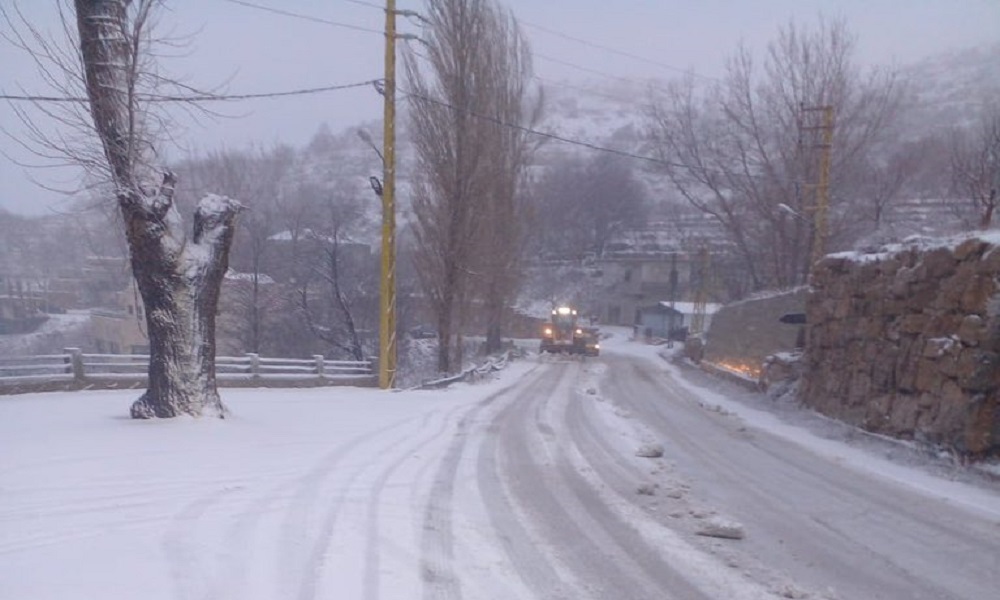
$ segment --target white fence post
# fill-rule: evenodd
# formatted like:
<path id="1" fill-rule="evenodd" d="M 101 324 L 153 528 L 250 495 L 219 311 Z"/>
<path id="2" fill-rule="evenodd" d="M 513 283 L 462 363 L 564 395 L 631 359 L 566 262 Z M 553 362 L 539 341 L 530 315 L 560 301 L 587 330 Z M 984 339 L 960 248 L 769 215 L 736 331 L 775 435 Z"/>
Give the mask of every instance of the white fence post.
<path id="1" fill-rule="evenodd" d="M 65 348 L 64 352 L 68 355 L 66 360 L 70 367 L 74 380 L 78 382 L 83 383 L 85 380 L 84 366 L 82 356 L 82 352 L 80 348 Z"/>
<path id="2" fill-rule="evenodd" d="M 260 376 L 259 369 L 260 362 L 260 358 L 258 353 L 246 353 L 246 355 L 249 359 L 249 373 L 252 378 L 257 378 Z"/>
<path id="3" fill-rule="evenodd" d="M 316 373 L 318 377 L 322 378 L 324 375 L 325 360 L 323 355 L 316 354 L 318 355 L 313 355 L 316 365 Z"/>

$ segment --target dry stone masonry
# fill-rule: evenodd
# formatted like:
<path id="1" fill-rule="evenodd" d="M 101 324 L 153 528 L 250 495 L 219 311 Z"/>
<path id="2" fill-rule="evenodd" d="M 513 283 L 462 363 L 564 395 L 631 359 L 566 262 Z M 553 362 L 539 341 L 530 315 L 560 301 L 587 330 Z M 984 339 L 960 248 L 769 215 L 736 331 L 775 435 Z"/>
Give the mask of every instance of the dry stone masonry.
<path id="1" fill-rule="evenodd" d="M 991 233 L 965 239 L 931 242 L 924 240 L 886 247 L 875 253 L 830 255 L 817 264 L 806 306 L 808 324 L 804 376 L 800 389 L 801 401 L 825 414 L 874 432 L 950 447 L 965 456 L 982 457 L 1000 452 L 1000 234 Z"/>

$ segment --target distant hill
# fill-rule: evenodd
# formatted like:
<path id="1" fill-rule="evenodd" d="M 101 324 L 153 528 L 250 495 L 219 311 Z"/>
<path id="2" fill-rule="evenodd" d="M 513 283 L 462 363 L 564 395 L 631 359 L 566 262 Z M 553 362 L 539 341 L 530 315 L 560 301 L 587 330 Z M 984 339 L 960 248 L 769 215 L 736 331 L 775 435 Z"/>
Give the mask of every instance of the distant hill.
<path id="1" fill-rule="evenodd" d="M 1000 102 L 1000 42 L 991 46 L 972 48 L 940 54 L 901 68 L 901 73 L 908 87 L 903 118 L 903 128 L 908 137 L 919 137 L 939 130 L 971 125 L 983 104 L 987 102 Z"/>

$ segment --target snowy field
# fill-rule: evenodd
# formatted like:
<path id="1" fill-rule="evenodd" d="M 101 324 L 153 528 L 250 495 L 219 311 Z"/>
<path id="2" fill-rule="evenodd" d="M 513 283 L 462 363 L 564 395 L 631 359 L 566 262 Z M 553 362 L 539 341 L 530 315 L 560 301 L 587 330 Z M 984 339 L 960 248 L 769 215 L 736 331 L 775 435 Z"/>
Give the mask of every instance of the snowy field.
<path id="1" fill-rule="evenodd" d="M 82 598 L 308 598 L 342 588 L 338 581 L 356 581 L 358 559 L 371 549 L 369 534 L 384 536 L 387 564 L 405 563 L 418 553 L 410 542 L 414 523 L 420 523 L 421 500 L 408 485 L 385 489 L 387 475 L 404 471 L 406 480 L 418 479 L 429 464 L 420 457 L 437 455 L 448 442 L 449 416 L 493 392 L 498 383 L 445 391 L 388 393 L 370 389 L 336 388 L 297 390 L 222 390 L 223 397 L 234 416 L 226 420 L 132 421 L 126 416 L 137 391 L 54 393 L 0 398 L 0 558 L 0 598 L 29 600 Z M 369 509 L 377 499 L 384 531 L 369 532 Z M 407 597 L 419 582 L 402 577 L 397 589 L 385 597 Z M 511 366 L 504 376 L 515 379 L 528 365 Z M 356 590 L 336 597 L 364 597 Z"/>
<path id="2" fill-rule="evenodd" d="M 531 358 L 513 363 L 494 380 L 435 391 L 384 392 L 370 389 L 221 390 L 233 417 L 226 420 L 131 421 L 126 412 L 137 391 L 55 393 L 0 398 L 0 600 L 133 599 L 164 600 L 337 598 L 375 600 L 393 598 L 640 598 L 662 589 L 664 598 L 848 598 L 830 590 L 809 596 L 794 567 L 754 567 L 751 560 L 688 536 L 677 511 L 665 516 L 667 487 L 685 495 L 685 512 L 698 516 L 714 495 L 696 493 L 709 485 L 670 460 L 672 442 L 612 397 L 617 370 L 637 361 L 675 381 L 712 416 L 737 423 L 724 426 L 773 436 L 842 469 L 873 477 L 994 524 L 1000 537 L 1000 498 L 991 490 L 938 477 L 813 432 L 692 382 L 656 355 L 657 349 L 630 342 L 621 333 L 605 344 L 607 357 L 579 364 L 550 363 Z M 643 551 L 678 569 L 684 582 L 674 585 L 644 565 Z M 667 446 L 667 458 L 655 461 L 633 455 L 637 445 L 658 442 Z M 633 472 L 659 478 L 637 493 Z M 634 590 L 614 592 L 616 582 L 641 582 Z M 754 522 L 732 524 L 754 536 Z"/>

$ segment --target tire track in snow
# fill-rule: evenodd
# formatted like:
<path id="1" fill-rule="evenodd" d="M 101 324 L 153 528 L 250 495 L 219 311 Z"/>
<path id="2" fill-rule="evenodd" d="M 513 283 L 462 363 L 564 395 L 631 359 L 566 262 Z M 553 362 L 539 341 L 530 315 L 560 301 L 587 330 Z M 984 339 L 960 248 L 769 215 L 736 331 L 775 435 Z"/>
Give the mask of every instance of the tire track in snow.
<path id="1" fill-rule="evenodd" d="M 698 600 L 721 598 L 772 598 L 774 593 L 689 543 L 643 511 L 635 500 L 635 477 L 643 468 L 601 438 L 608 432 L 589 420 L 583 403 L 593 399 L 578 386 L 562 386 L 554 393 L 527 398 L 505 411 L 506 422 L 500 422 L 502 464 L 509 472 L 506 478 L 516 501 L 531 515 L 527 522 L 549 539 L 550 554 L 569 568 L 564 576 L 574 575 L 578 584 L 571 598 L 670 598 Z"/>
<path id="2" fill-rule="evenodd" d="M 333 536 L 340 510 L 353 483 L 370 465 L 362 465 L 347 476 L 337 480 L 338 487 L 329 498 L 322 497 L 321 492 L 329 477 L 337 468 L 343 459 L 363 446 L 381 442 L 376 448 L 363 453 L 363 457 L 380 456 L 398 444 L 400 436 L 394 432 L 420 421 L 416 434 L 426 428 L 430 421 L 426 413 L 360 435 L 341 445 L 325 456 L 316 467 L 296 482 L 296 491 L 286 512 L 283 541 L 280 545 L 282 572 L 287 574 L 280 597 L 302 600 L 316 600 L 318 585 L 325 568 L 327 550 L 333 541 Z M 429 411 L 436 416 L 447 409 Z M 314 511 L 315 502 L 320 502 L 322 507 Z M 310 529 L 318 530 L 315 535 L 309 536 Z"/>
<path id="3" fill-rule="evenodd" d="M 670 443 L 668 449 L 687 470 L 699 473 L 708 485 L 701 485 L 744 522 L 755 524 L 758 534 L 747 540 L 758 557 L 786 570 L 818 589 L 837 589 L 843 598 L 877 597 L 906 598 L 979 598 L 989 596 L 1000 582 L 995 557 L 1000 549 L 999 539 L 971 515 L 913 491 L 852 470 L 763 431 L 737 435 L 738 421 L 705 409 L 691 393 L 670 384 L 669 377 L 645 364 L 632 364 L 630 377 L 617 379 L 612 389 L 621 404 L 628 406 Z M 945 554 L 934 549 L 947 546 Z"/>
<path id="4" fill-rule="evenodd" d="M 615 517 L 570 466 L 558 444 L 571 442 L 559 439 L 545 415 L 552 398 L 574 393 L 569 379 L 579 375 L 579 367 L 569 366 L 560 374 L 559 384 L 552 393 L 527 396 L 508 408 L 497 420 L 501 430 L 500 445 L 503 464 L 511 470 L 504 478 L 518 504 L 522 505 L 559 559 L 570 571 L 578 583 L 572 597 L 603 599 L 676 598 L 708 600 L 680 578 L 663 579 L 662 571 L 670 571 L 669 565 L 647 559 L 654 554 L 625 524 Z"/>
<path id="5" fill-rule="evenodd" d="M 396 431 L 419 422 L 424 429 L 436 414 L 446 409 L 439 409 L 391 423 L 373 431 L 364 432 L 338 445 L 323 455 L 314 467 L 302 475 L 300 470 L 274 472 L 285 477 L 266 493 L 250 499 L 240 511 L 235 513 L 221 540 L 200 539 L 202 518 L 230 495 L 245 486 L 236 485 L 214 490 L 189 503 L 177 514 L 164 534 L 162 542 L 177 598 L 181 600 L 217 600 L 243 597 L 248 560 L 255 548 L 250 542 L 264 516 L 275 506 L 288 500 L 282 531 L 277 540 L 275 564 L 279 565 L 277 597 L 311 600 L 316 597 L 317 583 L 322 575 L 325 552 L 330 543 L 338 512 L 347 490 L 343 490 L 322 507 L 314 511 L 314 504 L 323 500 L 319 494 L 327 480 L 346 457 L 361 447 L 383 440 L 377 452 L 391 447 L 398 438 Z M 363 466 L 346 479 L 346 487 L 362 471 Z M 310 524 L 320 523 L 314 536 Z"/>
<path id="6" fill-rule="evenodd" d="M 503 549 L 518 575 L 535 597 L 547 600 L 567 600 L 578 597 L 578 593 L 563 580 L 556 565 L 540 549 L 538 540 L 525 526 L 523 513 L 519 514 L 514 507 L 502 479 L 499 437 L 503 421 L 509 417 L 508 413 L 521 405 L 516 402 L 491 419 L 484 436 L 477 458 L 477 482 L 491 525 L 502 545 Z M 549 376 L 529 383 L 533 393 L 545 395 L 551 393 L 558 387 L 559 377 Z"/>
<path id="7" fill-rule="evenodd" d="M 207 565 L 202 556 L 202 547 L 196 535 L 201 531 L 197 525 L 201 518 L 213 507 L 222 502 L 240 488 L 231 486 L 226 488 L 212 490 L 189 503 L 175 515 L 169 527 L 163 536 L 161 545 L 168 563 L 171 578 L 177 600 L 212 600 L 220 596 L 219 582 L 210 576 Z"/>
<path id="8" fill-rule="evenodd" d="M 629 454 L 624 454 L 608 442 L 593 419 L 599 418 L 594 409 L 586 404 L 595 398 L 591 395 L 577 393 L 577 398 L 570 400 L 559 412 L 571 442 L 560 457 L 559 463 L 565 479 L 580 497 L 591 496 L 595 500 L 582 504 L 620 546 L 625 549 L 644 573 L 657 587 L 668 590 L 678 598 L 720 598 L 754 600 L 774 597 L 776 586 L 749 579 L 713 554 L 699 547 L 706 545 L 687 541 L 685 537 L 702 540 L 689 530 L 686 536 L 675 530 L 677 522 L 650 511 L 636 491 L 637 483 L 647 481 L 648 477 Z M 686 505 L 686 498 L 679 502 Z"/>
<path id="9" fill-rule="evenodd" d="M 368 498 L 368 512 L 366 522 L 365 568 L 363 586 L 365 600 L 377 600 L 381 599 L 380 586 L 381 547 L 383 540 L 379 532 L 380 518 L 381 498 L 386 485 L 391 476 L 418 452 L 430 445 L 446 432 L 453 416 L 463 410 L 471 410 L 467 407 L 462 406 L 448 412 L 435 431 L 417 443 L 409 445 L 398 457 L 381 472 L 373 483 Z"/>
<path id="10" fill-rule="evenodd" d="M 425 510 L 421 533 L 421 579 L 423 583 L 423 597 L 427 600 L 462 600 L 461 583 L 454 569 L 453 499 L 459 464 L 469 442 L 471 430 L 480 413 L 498 400 L 503 398 L 532 379 L 530 375 L 536 372 L 537 367 L 530 371 L 517 382 L 507 386 L 474 405 L 459 421 L 453 441 L 449 444 L 435 474 Z"/>

